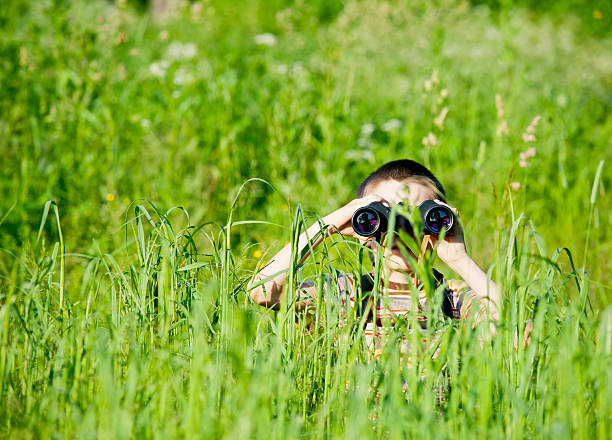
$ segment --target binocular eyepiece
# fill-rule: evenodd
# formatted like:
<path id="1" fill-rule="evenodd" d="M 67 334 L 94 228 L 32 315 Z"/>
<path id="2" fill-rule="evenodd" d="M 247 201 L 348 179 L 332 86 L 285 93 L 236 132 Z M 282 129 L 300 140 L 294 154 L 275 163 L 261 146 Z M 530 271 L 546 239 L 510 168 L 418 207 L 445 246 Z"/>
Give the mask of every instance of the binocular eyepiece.
<path id="1" fill-rule="evenodd" d="M 373 202 L 368 205 L 357 209 L 353 214 L 351 221 L 354 231 L 361 236 L 368 237 L 377 235 L 387 231 L 388 227 L 388 222 L 391 209 L 379 202 Z M 444 228 L 448 232 L 453 226 L 455 218 L 454 214 L 452 210 L 431 200 L 426 200 L 418 206 L 419 211 L 424 230 L 427 234 L 437 235 L 441 233 Z M 403 216 L 397 214 L 395 224 L 397 229 L 402 228 L 411 230 L 410 222 Z"/>

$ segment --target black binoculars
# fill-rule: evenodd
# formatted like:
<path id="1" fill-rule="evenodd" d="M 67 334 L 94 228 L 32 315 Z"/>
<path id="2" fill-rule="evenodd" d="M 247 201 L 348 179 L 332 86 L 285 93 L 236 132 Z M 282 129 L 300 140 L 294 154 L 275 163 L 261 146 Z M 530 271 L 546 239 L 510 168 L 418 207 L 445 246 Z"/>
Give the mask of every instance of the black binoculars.
<path id="1" fill-rule="evenodd" d="M 351 221 L 354 231 L 361 236 L 368 237 L 377 235 L 387 231 L 391 209 L 379 202 L 373 202 L 366 206 L 359 208 L 353 213 Z M 455 218 L 454 214 L 451 209 L 446 206 L 438 204 L 432 200 L 426 200 L 418 206 L 424 231 L 429 234 L 436 235 L 440 234 L 442 230 L 449 231 L 453 226 Z M 397 214 L 395 224 L 397 229 L 403 228 L 412 231 L 411 223 L 403 216 Z"/>

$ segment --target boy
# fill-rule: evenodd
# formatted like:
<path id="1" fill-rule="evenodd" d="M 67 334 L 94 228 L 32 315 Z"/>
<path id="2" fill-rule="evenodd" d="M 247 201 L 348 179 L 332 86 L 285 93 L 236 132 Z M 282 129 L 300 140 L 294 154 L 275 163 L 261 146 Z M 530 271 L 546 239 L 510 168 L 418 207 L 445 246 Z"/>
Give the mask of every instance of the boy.
<path id="1" fill-rule="evenodd" d="M 358 234 L 352 229 L 351 218 L 356 209 L 378 201 L 389 207 L 400 202 L 415 207 L 428 199 L 444 205 L 445 190 L 437 178 L 424 166 L 411 160 L 397 160 L 385 164 L 364 180 L 357 190 L 357 198 L 322 219 L 323 225 L 329 225 L 328 231 L 354 237 L 370 248 L 374 248 L 380 244 Z M 422 249 L 436 247 L 438 257 L 460 276 L 468 286 L 455 280 L 444 281 L 436 271 L 435 276 L 439 283 L 445 283 L 446 303 L 445 314 L 453 318 L 466 318 L 470 316 L 476 322 L 489 318 L 491 333 L 496 331 L 492 322 L 498 320 L 499 288 L 467 254 L 460 224 L 456 220 L 439 244 L 437 237 L 429 235 L 422 236 Z M 427 308 L 427 297 L 424 291 L 419 293 L 418 304 L 413 304 L 412 287 L 422 284 L 396 243 L 383 249 L 380 293 L 387 285 L 389 296 L 385 299 L 379 297 L 376 306 L 376 322 L 367 322 L 365 332 L 368 346 L 377 351 L 381 343 L 380 335 L 385 333 L 383 319 L 390 323 L 416 309 L 421 327 L 427 325 L 423 311 Z M 291 259 L 291 246 L 285 245 L 251 283 L 250 297 L 260 305 L 275 308 L 279 305 Z M 338 280 L 339 294 L 343 294 L 342 303 L 354 307 L 357 298 L 363 298 L 356 289 L 373 290 L 373 285 L 364 278 L 359 282 L 349 274 L 342 274 Z M 300 310 L 312 305 L 317 293 L 313 282 L 306 282 L 299 286 L 296 305 Z M 320 231 L 321 225 L 317 222 L 299 237 L 298 252 L 307 249 L 309 241 Z M 311 244 L 314 249 L 324 238 L 320 236 Z M 408 351 L 407 341 L 404 337 L 402 352 Z M 266 283 L 257 285 L 259 281 L 271 277 Z M 307 251 L 299 264 L 309 256 Z M 456 209 L 451 208 L 456 215 Z M 407 252 L 416 258 L 415 254 Z"/>

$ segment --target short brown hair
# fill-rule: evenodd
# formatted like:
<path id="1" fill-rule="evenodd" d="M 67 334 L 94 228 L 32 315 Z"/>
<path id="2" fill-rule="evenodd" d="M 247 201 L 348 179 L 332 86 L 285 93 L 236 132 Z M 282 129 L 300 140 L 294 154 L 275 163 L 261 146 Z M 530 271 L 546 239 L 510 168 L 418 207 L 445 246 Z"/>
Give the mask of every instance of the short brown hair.
<path id="1" fill-rule="evenodd" d="M 366 193 L 368 186 L 382 180 L 391 179 L 401 181 L 412 178 L 428 178 L 434 185 L 434 189 L 440 199 L 444 201 L 446 197 L 445 189 L 438 179 L 434 175 L 431 171 L 421 164 L 412 160 L 406 159 L 402 159 L 389 162 L 383 165 L 367 177 L 359 186 L 356 194 L 357 198 L 363 197 Z"/>

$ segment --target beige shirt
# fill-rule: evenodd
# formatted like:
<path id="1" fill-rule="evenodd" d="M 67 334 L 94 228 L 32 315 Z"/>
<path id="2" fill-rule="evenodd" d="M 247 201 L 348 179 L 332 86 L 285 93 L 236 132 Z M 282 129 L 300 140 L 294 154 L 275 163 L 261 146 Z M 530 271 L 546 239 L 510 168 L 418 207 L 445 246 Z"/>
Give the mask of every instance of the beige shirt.
<path id="1" fill-rule="evenodd" d="M 394 328 L 399 320 L 406 321 L 406 326 L 401 327 L 400 334 L 400 349 L 407 359 L 412 351 L 414 342 L 418 341 L 423 344 L 421 348 L 426 354 L 430 350 L 433 357 L 438 356 L 436 347 L 442 330 L 429 329 L 427 324 L 428 301 L 426 293 L 422 290 L 418 292 L 418 300 L 414 302 L 411 292 L 390 289 L 385 293 L 381 287 L 380 294 L 376 299 L 375 321 L 373 320 L 374 310 L 370 312 L 372 316 L 368 318 L 364 330 L 367 345 L 371 351 L 372 355 L 376 357 L 381 353 L 383 346 L 389 336 L 393 333 L 399 333 Z M 444 284 L 452 304 L 453 319 L 471 319 L 477 320 L 484 314 L 484 309 L 481 305 L 477 305 L 476 294 L 461 280 L 445 280 Z M 351 274 L 340 274 L 338 281 L 338 296 L 346 315 L 355 309 L 358 288 Z M 371 299 L 366 314 L 373 306 Z M 409 325 L 416 319 L 419 325 Z M 472 312 L 476 304 L 477 313 Z M 413 312 L 413 302 L 417 303 Z"/>

